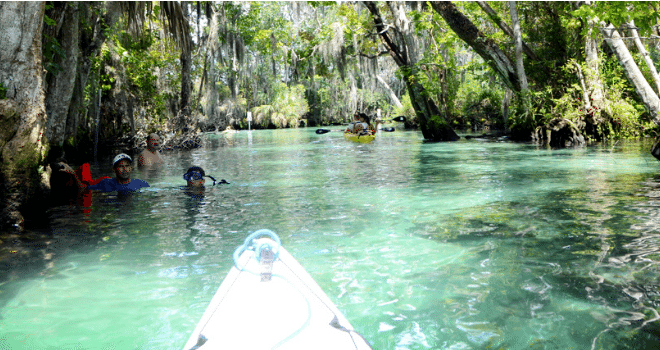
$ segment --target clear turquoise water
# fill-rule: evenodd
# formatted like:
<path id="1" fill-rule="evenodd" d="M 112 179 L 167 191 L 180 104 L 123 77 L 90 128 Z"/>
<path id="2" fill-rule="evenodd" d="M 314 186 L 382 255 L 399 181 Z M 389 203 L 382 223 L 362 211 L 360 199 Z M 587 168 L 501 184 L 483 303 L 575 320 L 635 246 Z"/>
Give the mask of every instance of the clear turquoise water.
<path id="1" fill-rule="evenodd" d="M 0 246 L 0 349 L 181 349 L 231 265 L 231 254 L 249 233 L 265 227 L 278 233 L 287 249 L 300 261 L 352 323 L 376 349 L 660 349 L 660 329 L 657 311 L 660 304 L 660 164 L 649 154 L 650 142 L 633 141 L 569 150 L 552 150 L 524 144 L 464 139 L 454 143 L 425 143 L 418 132 L 381 133 L 371 145 L 348 143 L 339 133 L 316 135 L 312 129 L 243 132 L 233 135 L 206 135 L 205 148 L 166 154 L 163 169 L 135 171 L 134 177 L 146 180 L 153 186 L 142 193 L 125 197 L 96 194 L 90 208 L 60 207 L 50 211 L 51 229 L 4 241 Z M 202 165 L 208 174 L 232 183 L 209 188 L 200 199 L 181 191 L 183 171 L 192 165 Z M 93 169 L 93 176 L 110 174 L 109 159 Z"/>

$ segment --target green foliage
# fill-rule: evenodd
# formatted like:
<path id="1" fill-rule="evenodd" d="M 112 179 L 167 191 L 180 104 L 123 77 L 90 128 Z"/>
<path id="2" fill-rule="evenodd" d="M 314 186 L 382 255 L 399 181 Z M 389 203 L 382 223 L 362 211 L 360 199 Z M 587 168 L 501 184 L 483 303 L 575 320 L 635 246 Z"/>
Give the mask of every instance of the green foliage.
<path id="1" fill-rule="evenodd" d="M 512 132 L 513 139 L 523 140 L 527 139 L 535 128 L 546 123 L 552 118 L 550 106 L 549 102 L 551 93 L 549 89 L 544 91 L 529 91 L 525 94 L 516 94 L 513 99 L 509 117 L 507 121 L 509 127 Z"/>
<path id="2" fill-rule="evenodd" d="M 54 61 L 58 59 L 62 60 L 66 58 L 66 54 L 64 50 L 61 46 L 57 39 L 46 34 L 43 34 L 44 38 L 43 55 L 44 58 L 43 63 L 44 68 L 51 74 L 56 74 L 64 69 Z"/>
<path id="3" fill-rule="evenodd" d="M 652 127 L 647 113 L 645 113 L 644 107 L 638 99 L 637 94 L 626 78 L 621 65 L 613 58 L 603 61 L 602 76 L 608 98 L 608 102 L 612 111 L 612 119 L 614 126 L 618 132 L 623 137 L 632 137 L 639 136 L 644 130 Z"/>
<path id="4" fill-rule="evenodd" d="M 612 122 L 606 126 L 611 129 L 611 134 L 615 134 L 619 138 L 627 138 L 638 137 L 642 135 L 644 131 L 652 129 L 655 125 L 651 123 L 640 124 L 640 118 L 643 113 L 643 111 L 638 110 L 635 105 L 626 100 L 611 104 L 612 112 Z M 615 98 L 619 96 L 611 96 Z"/>
<path id="5" fill-rule="evenodd" d="M 532 60 L 524 56 L 525 71 L 531 89 L 544 89 L 549 86 L 552 90 L 552 94 L 561 94 L 564 87 L 563 82 L 573 76 L 565 76 L 565 72 L 558 68 L 566 64 L 568 58 L 580 56 L 583 50 L 584 42 L 577 32 L 565 26 L 566 18 L 570 16 L 568 12 L 572 9 L 570 2 L 553 2 L 538 1 L 534 2 L 517 2 L 520 16 L 530 17 L 535 20 L 526 20 L 521 17 L 521 23 L 523 34 L 523 39 L 528 43 L 540 60 Z M 509 47 L 513 47 L 512 43 Z"/>
<path id="6" fill-rule="evenodd" d="M 623 70 L 615 58 L 599 61 L 601 68 L 601 77 L 605 83 L 604 86 L 606 98 L 606 110 L 584 111 L 582 86 L 575 79 L 565 88 L 564 93 L 557 98 L 551 99 L 553 105 L 552 116 L 566 118 L 579 125 L 589 113 L 594 113 L 602 119 L 595 132 L 604 137 L 625 138 L 638 137 L 653 129 L 654 125 L 649 119 L 642 104 L 636 100 L 636 94 L 625 77 Z M 575 60 L 570 60 L 563 69 L 567 74 L 572 71 L 575 75 Z M 586 71 L 584 65 L 581 70 Z"/>
<path id="7" fill-rule="evenodd" d="M 275 2 L 271 3 L 253 2 L 245 3 L 240 3 L 233 4 L 224 4 L 229 18 L 236 18 L 235 29 L 240 35 L 246 45 L 251 47 L 264 55 L 270 55 L 274 53 L 271 43 L 271 35 L 280 40 L 286 38 L 290 32 L 289 24 L 281 13 L 287 12 L 283 7 L 287 3 L 279 3 Z"/>
<path id="8" fill-rule="evenodd" d="M 465 71 L 463 81 L 460 85 L 455 98 L 457 111 L 462 118 L 453 122 L 454 126 L 461 128 L 480 128 L 486 125 L 490 125 L 495 128 L 503 128 L 503 121 L 501 117 L 501 104 L 504 91 L 500 84 L 494 83 L 494 77 L 490 76 L 489 71 L 483 69 L 476 69 Z"/>
<path id="9" fill-rule="evenodd" d="M 409 94 L 405 93 L 400 100 L 402 107 L 395 107 L 392 114 L 395 116 L 399 116 L 401 115 L 405 116 L 407 120 L 408 120 L 412 123 L 416 123 L 416 114 L 411 101 Z"/>
<path id="10" fill-rule="evenodd" d="M 43 67 L 51 74 L 57 74 L 64 69 L 56 62 L 64 60 L 66 57 L 66 53 L 57 39 L 43 32 L 43 39 L 42 54 L 43 58 L 42 63 Z M 44 24 L 47 26 L 55 26 L 57 23 L 46 14 L 44 14 Z M 46 4 L 46 12 L 54 8 L 53 2 Z"/>
<path id="11" fill-rule="evenodd" d="M 178 58 L 173 46 L 169 43 L 165 43 L 159 40 L 158 32 L 146 28 L 139 37 L 135 37 L 123 31 L 111 37 L 112 44 L 103 53 L 103 57 L 106 64 L 111 63 L 113 54 L 119 57 L 119 62 L 122 66 L 129 84 L 128 89 L 132 95 L 136 97 L 139 104 L 146 108 L 148 114 L 147 118 L 159 124 L 165 121 L 164 116 L 168 100 L 172 98 L 171 90 L 176 90 L 180 81 L 179 72 L 176 62 Z M 175 77 L 168 81 L 159 82 L 159 77 L 156 73 L 163 70 L 171 72 L 168 76 L 174 75 Z M 104 91 L 108 89 L 114 84 L 117 77 L 102 77 Z M 169 88 L 163 89 L 163 85 L 167 85 L 169 83 Z"/>
<path id="12" fill-rule="evenodd" d="M 615 59 L 611 59 L 604 62 L 602 71 L 602 75 L 606 88 L 606 93 L 608 97 L 608 104 L 612 112 L 611 123 L 608 127 L 612 133 L 619 137 L 627 138 L 632 137 L 637 137 L 646 132 L 654 127 L 641 102 L 637 100 L 637 95 L 625 77 L 623 69 Z"/>
<path id="13" fill-rule="evenodd" d="M 570 13 L 574 16 L 584 21 L 588 18 L 596 19 L 608 23 L 612 23 L 614 27 L 618 27 L 633 20 L 635 24 L 640 30 L 640 35 L 645 36 L 652 33 L 652 27 L 656 24 L 656 20 L 659 15 L 656 2 L 640 1 L 629 2 L 609 1 L 599 1 L 593 3 L 593 6 L 581 6 Z M 586 34 L 586 25 L 582 34 Z"/>
<path id="14" fill-rule="evenodd" d="M 274 127 L 278 128 L 297 127 L 304 114 L 308 112 L 308 105 L 304 95 L 305 91 L 305 87 L 301 85 L 296 85 L 288 87 L 281 82 L 276 88 L 276 93 L 273 103 L 269 105 L 262 105 L 252 108 L 254 124 L 264 128 Z"/>
<path id="15" fill-rule="evenodd" d="M 581 93 L 582 95 L 582 89 L 577 82 L 567 87 L 565 93 L 558 98 L 551 100 L 554 106 L 552 112 L 553 116 L 565 118 L 577 124 L 580 119 L 584 116 L 584 111 L 580 109 L 583 107 Z"/>
<path id="16" fill-rule="evenodd" d="M 157 85 L 156 84 L 158 77 L 154 74 L 154 70 L 163 66 L 158 57 L 148 50 L 152 42 L 150 33 L 147 30 L 142 37 L 134 40 L 123 31 L 119 37 L 115 37 L 116 53 L 121 56 L 120 60 L 125 70 L 133 91 L 143 100 L 150 98 L 158 97 Z"/>
<path id="17" fill-rule="evenodd" d="M 5 87 L 3 82 L 0 82 L 0 99 L 5 99 L 6 97 L 6 93 L 8 89 Z"/>
<path id="18" fill-rule="evenodd" d="M 57 23 L 46 14 L 44 14 L 44 23 L 49 26 L 53 26 Z M 54 8 L 52 1 L 46 3 L 45 8 L 46 11 L 50 10 Z"/>
<path id="19" fill-rule="evenodd" d="M 320 83 L 315 96 L 314 105 L 320 115 L 326 117 L 320 122 L 324 123 L 337 122 L 343 122 L 350 116 L 341 115 L 341 111 L 348 110 L 348 96 L 343 98 L 345 92 L 349 92 L 349 87 L 338 80 L 333 81 L 316 75 L 316 78 Z M 342 96 L 342 98 L 337 98 L 338 96 Z M 331 119 L 327 117 L 331 115 Z"/>

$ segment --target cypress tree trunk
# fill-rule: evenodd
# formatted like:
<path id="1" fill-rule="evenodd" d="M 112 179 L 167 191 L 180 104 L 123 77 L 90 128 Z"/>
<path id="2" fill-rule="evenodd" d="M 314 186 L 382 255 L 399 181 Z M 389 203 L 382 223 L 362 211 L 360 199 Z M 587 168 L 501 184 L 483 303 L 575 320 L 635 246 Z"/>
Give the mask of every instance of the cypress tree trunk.
<path id="1" fill-rule="evenodd" d="M 178 127 L 185 125 L 187 116 L 190 116 L 190 97 L 192 90 L 191 70 L 192 62 L 191 53 L 192 49 L 191 40 L 186 40 L 180 43 L 181 47 L 181 54 L 180 58 L 181 62 L 181 87 L 180 110 L 178 118 L 183 119 L 178 121 Z M 188 20 L 188 9 L 187 2 L 182 2 L 181 6 L 183 15 L 186 21 Z"/>
<path id="2" fill-rule="evenodd" d="M 600 30 L 604 37 L 606 42 L 615 54 L 619 62 L 623 68 L 626 76 L 635 89 L 638 95 L 651 115 L 656 125 L 660 125 L 660 99 L 645 78 L 635 62 L 618 32 L 612 24 L 608 25 L 602 21 Z"/>
<path id="3" fill-rule="evenodd" d="M 660 126 L 660 99 L 642 74 L 616 29 L 612 24 L 608 25 L 604 22 L 600 22 L 600 30 L 605 38 L 605 40 L 615 54 L 625 73 L 630 83 L 632 84 L 643 103 L 651 115 L 655 124 Z M 660 137 L 658 137 L 651 149 L 651 154 L 660 161 Z"/>
<path id="4" fill-rule="evenodd" d="M 523 57 L 523 47 L 522 36 L 515 1 L 510 1 L 509 3 L 511 16 L 512 20 L 513 30 L 513 37 L 515 45 L 516 67 L 516 71 L 518 78 L 520 82 L 521 92 L 524 96 L 528 91 L 528 85 L 526 75 L 524 70 Z"/>
<path id="5" fill-rule="evenodd" d="M 381 39 L 381 41 L 397 64 L 404 78 L 411 100 L 414 109 L 418 118 L 421 131 L 425 139 L 436 141 L 454 141 L 460 138 L 449 125 L 442 116 L 439 109 L 433 100 L 430 99 L 426 90 L 415 78 L 415 62 L 411 60 L 410 49 L 406 40 L 407 35 L 402 35 L 396 38 L 390 35 L 386 27 L 375 2 L 365 2 L 363 3 L 372 13 L 376 30 Z M 407 21 L 405 14 L 398 4 L 389 4 L 397 16 L 397 20 L 395 24 L 408 26 L 408 29 L 399 27 L 396 33 L 403 33 L 410 30 L 412 27 Z M 415 50 L 413 50 L 413 59 Z"/>
<path id="6" fill-rule="evenodd" d="M 64 57 L 54 56 L 51 62 L 62 68 L 46 74 L 46 110 L 48 117 L 48 124 L 46 130 L 46 135 L 51 146 L 62 146 L 66 135 L 66 123 L 78 73 L 78 62 L 81 52 L 79 46 L 79 32 L 80 12 L 72 4 L 65 2 L 56 2 L 55 6 L 63 6 L 56 28 L 47 31 L 52 39 L 48 38 L 44 39 L 44 45 L 52 45 L 55 38 L 65 53 Z"/>
<path id="7" fill-rule="evenodd" d="M 119 18 L 121 11 L 119 2 L 115 1 L 96 2 L 92 1 L 84 1 L 76 4 L 77 9 L 82 17 L 80 20 L 86 23 L 93 23 L 90 31 L 85 31 L 78 29 L 78 37 L 77 37 L 80 53 L 76 63 L 78 67 L 73 67 L 69 66 L 65 68 L 76 72 L 76 76 L 75 83 L 68 109 L 64 139 L 71 137 L 77 138 L 78 127 L 85 124 L 83 119 L 86 113 L 80 111 L 84 109 L 85 91 L 92 66 L 92 58 L 97 57 L 106 38 L 105 36 L 106 32 L 105 27 L 112 28 Z M 50 142 L 51 147 L 61 145 L 61 143 Z M 60 156 L 51 151 L 50 158 Z M 89 115 L 96 116 L 96 113 L 89 112 Z M 106 12 L 101 18 L 98 14 Z M 95 87 L 93 95 L 97 95 Z M 59 96 L 53 96 L 55 99 Z M 91 106 L 95 106 L 94 102 Z M 50 95 L 47 91 L 47 96 Z"/>
<path id="8" fill-rule="evenodd" d="M 450 2 L 443 1 L 439 2 L 431 2 L 432 8 L 442 16 L 453 31 L 464 41 L 473 48 L 502 79 L 508 87 L 517 92 L 521 92 L 521 86 L 514 65 L 511 60 L 497 45 L 493 40 L 487 37 L 464 15 Z"/>
<path id="9" fill-rule="evenodd" d="M 41 176 L 39 170 L 39 165 L 47 151 L 47 141 L 44 136 L 47 119 L 45 108 L 45 100 L 42 76 L 42 31 L 45 2 L 0 2 L 0 42 L 0 80 L 8 89 L 6 99 L 0 102 L 0 227 L 13 226 L 18 229 L 22 229 L 26 212 L 26 204 L 29 199 L 35 198 L 40 191 Z"/>
<path id="10" fill-rule="evenodd" d="M 490 19 L 498 25 L 502 31 L 506 33 L 509 37 L 514 38 L 514 32 L 497 14 L 485 1 L 475 1 L 488 15 Z M 522 41 L 522 45 L 523 51 L 527 57 L 533 60 L 538 60 L 538 56 L 534 53 L 524 41 Z"/>
<path id="11" fill-rule="evenodd" d="M 633 21 L 631 19 L 630 24 L 630 29 L 636 46 L 639 52 L 642 56 L 649 70 L 649 73 L 651 76 L 655 85 L 656 92 L 660 93 L 660 78 L 653 62 L 648 52 L 645 48 L 640 38 Z"/>
<path id="12" fill-rule="evenodd" d="M 604 88 L 600 73 L 598 54 L 598 43 L 592 34 L 597 24 L 593 18 L 587 18 L 588 31 L 585 40 L 585 48 L 586 68 L 584 74 L 584 108 L 586 112 L 585 121 L 585 132 L 589 135 L 593 135 L 597 140 L 604 136 L 600 126 L 605 123 L 605 118 L 611 117 L 611 110 L 605 102 Z M 592 7 L 592 2 L 588 1 L 584 4 Z"/>

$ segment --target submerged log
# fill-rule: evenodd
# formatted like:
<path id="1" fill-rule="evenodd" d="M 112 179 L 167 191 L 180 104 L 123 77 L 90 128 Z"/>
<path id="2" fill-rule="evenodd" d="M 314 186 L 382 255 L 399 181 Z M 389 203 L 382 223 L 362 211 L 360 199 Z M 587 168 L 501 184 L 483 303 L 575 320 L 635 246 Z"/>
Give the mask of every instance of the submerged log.
<path id="1" fill-rule="evenodd" d="M 546 125 L 536 128 L 532 135 L 532 141 L 535 143 L 541 144 L 555 148 L 560 148 L 580 146 L 584 145 L 585 141 L 584 137 L 580 132 L 575 124 L 564 118 L 555 118 L 546 124 Z"/>

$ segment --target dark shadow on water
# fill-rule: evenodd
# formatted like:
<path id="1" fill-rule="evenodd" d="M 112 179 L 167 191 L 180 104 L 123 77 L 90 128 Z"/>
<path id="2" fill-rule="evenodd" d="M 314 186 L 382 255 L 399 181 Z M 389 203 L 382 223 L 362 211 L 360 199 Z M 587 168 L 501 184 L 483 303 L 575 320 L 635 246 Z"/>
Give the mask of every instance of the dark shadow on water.
<path id="1" fill-rule="evenodd" d="M 116 218 L 134 211 L 136 207 L 150 205 L 139 197 L 144 194 L 134 193 L 94 193 L 91 202 L 78 198 L 71 198 L 72 204 L 59 205 L 50 208 L 44 221 L 44 228 L 27 230 L 21 233 L 0 233 L 0 288 L 1 300 L 10 300 L 13 292 L 2 287 L 11 281 L 36 277 L 49 278 L 55 277 L 58 272 L 52 272 L 51 268 L 60 260 L 72 253 L 85 253 L 93 251 L 103 240 L 108 225 L 112 225 L 111 218 Z M 97 219 L 102 216 L 102 220 Z"/>
<path id="2" fill-rule="evenodd" d="M 660 344 L 660 237 L 660 176 L 630 178 L 622 175 L 617 181 L 597 183 L 594 188 L 550 192 L 542 196 L 532 196 L 525 202 L 499 202 L 452 213 L 438 222 L 421 221 L 416 223 L 415 233 L 436 240 L 460 245 L 478 251 L 475 255 L 475 267 L 487 260 L 500 261 L 500 266 L 491 267 L 499 275 L 508 276 L 489 282 L 490 286 L 500 283 L 507 296 L 496 291 L 484 296 L 483 305 L 499 305 L 504 309 L 521 309 L 524 316 L 535 312 L 526 308 L 531 305 L 545 309 L 544 305 L 554 298 L 573 300 L 600 307 L 591 320 L 614 331 L 602 333 L 595 342 L 602 345 L 611 342 L 623 346 L 632 341 L 650 348 Z M 521 295 L 520 303 L 514 308 L 508 306 L 517 292 Z M 629 334 L 629 338 L 622 340 L 622 334 Z M 552 299 L 547 299 L 546 293 L 553 294 Z M 475 275 L 482 272 L 475 268 Z"/>

